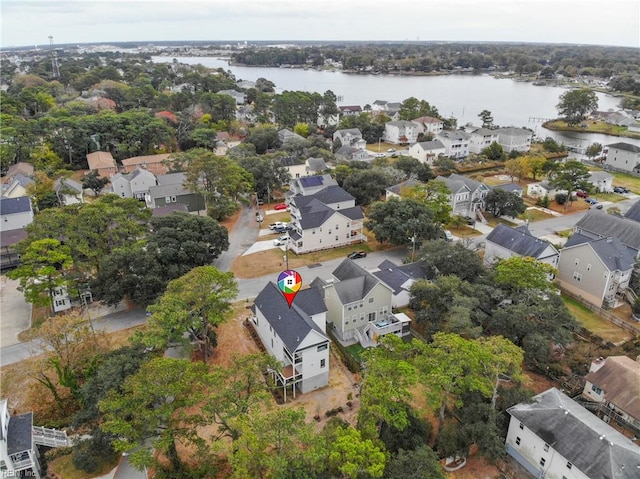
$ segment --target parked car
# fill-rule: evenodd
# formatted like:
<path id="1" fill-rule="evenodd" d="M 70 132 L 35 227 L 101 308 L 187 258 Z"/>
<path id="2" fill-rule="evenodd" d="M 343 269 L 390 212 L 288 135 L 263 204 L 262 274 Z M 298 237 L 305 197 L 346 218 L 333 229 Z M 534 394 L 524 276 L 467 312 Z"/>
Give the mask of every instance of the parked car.
<path id="1" fill-rule="evenodd" d="M 628 193 L 631 191 L 625 187 L 617 186 L 613 188 L 613 192 L 621 194 Z"/>
<path id="2" fill-rule="evenodd" d="M 353 260 L 363 258 L 367 256 L 367 253 L 364 251 L 355 251 L 351 253 L 346 257 Z"/>
<path id="3" fill-rule="evenodd" d="M 583 198 L 588 198 L 589 196 L 589 194 L 587 192 L 580 190 L 576 192 L 576 196 Z"/>
<path id="4" fill-rule="evenodd" d="M 454 238 L 452 234 L 449 230 L 444 230 L 444 239 L 447 241 L 453 241 L 453 237 Z"/>
<path id="5" fill-rule="evenodd" d="M 383 153 L 378 153 L 374 155 L 376 156 L 374 157 L 379 158 L 383 158 L 387 156 Z"/>
<path id="6" fill-rule="evenodd" d="M 279 226 L 274 228 L 273 227 L 272 231 L 277 234 L 279 234 L 287 232 L 289 230 L 285 227 L 283 226 Z"/>
<path id="7" fill-rule="evenodd" d="M 279 238 L 272 241 L 275 246 L 282 246 L 286 245 L 286 241 Z"/>
<path id="8" fill-rule="evenodd" d="M 595 199 L 591 198 L 585 198 L 585 200 L 588 204 L 593 205 L 595 205 L 599 202 Z"/>
<path id="9" fill-rule="evenodd" d="M 274 206 L 274 210 L 287 210 L 289 209 L 288 205 L 284 204 L 278 204 Z"/>
<path id="10" fill-rule="evenodd" d="M 280 222 L 276 222 L 269 225 L 270 230 L 271 229 L 274 230 L 277 228 L 283 228 L 289 223 Z"/>
<path id="11" fill-rule="evenodd" d="M 256 221 L 260 223 L 264 220 L 264 217 L 262 215 L 258 214 L 256 216 Z"/>
<path id="12" fill-rule="evenodd" d="M 475 225 L 475 221 L 476 222 L 474 218 L 468 216 L 464 216 L 464 220 L 466 221 L 467 225 Z"/>
<path id="13" fill-rule="evenodd" d="M 285 242 L 289 240 L 289 238 L 288 234 L 284 234 L 286 235 L 281 235 L 281 236 L 277 238 L 277 240 L 284 241 L 285 241 Z"/>
<path id="14" fill-rule="evenodd" d="M 603 209 L 603 205 L 598 203 L 598 204 L 593 205 L 589 208 L 592 209 Z"/>
<path id="15" fill-rule="evenodd" d="M 396 152 L 396 149 L 392 148 L 390 148 L 386 150 L 388 151 L 386 152 L 394 153 L 392 152 Z"/>

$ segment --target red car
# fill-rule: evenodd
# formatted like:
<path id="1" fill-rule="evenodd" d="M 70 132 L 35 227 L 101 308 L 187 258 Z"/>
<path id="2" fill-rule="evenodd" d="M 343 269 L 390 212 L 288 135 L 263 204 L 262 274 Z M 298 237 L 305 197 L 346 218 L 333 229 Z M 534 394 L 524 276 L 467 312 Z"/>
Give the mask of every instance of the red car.
<path id="1" fill-rule="evenodd" d="M 581 190 L 576 192 L 576 196 L 583 198 L 588 198 L 589 196 L 589 194 Z"/>
<path id="2" fill-rule="evenodd" d="M 278 204 L 274 206 L 274 210 L 284 210 L 288 209 L 288 206 L 285 204 Z"/>

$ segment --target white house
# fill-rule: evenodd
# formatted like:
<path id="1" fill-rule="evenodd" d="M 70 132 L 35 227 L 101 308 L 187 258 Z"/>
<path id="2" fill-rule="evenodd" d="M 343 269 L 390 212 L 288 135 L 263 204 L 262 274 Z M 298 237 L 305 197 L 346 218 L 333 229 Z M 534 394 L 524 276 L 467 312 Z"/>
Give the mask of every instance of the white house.
<path id="1" fill-rule="evenodd" d="M 328 174 L 324 174 L 322 175 L 315 175 L 304 178 L 292 178 L 289 183 L 289 190 L 287 193 L 287 197 L 298 195 L 306 196 L 314 194 L 329 186 L 338 185 L 337 181 Z"/>
<path id="2" fill-rule="evenodd" d="M 533 137 L 533 132 L 530 130 L 522 128 L 506 127 L 508 128 L 500 128 L 496 130 L 498 137 L 498 142 L 506 153 L 509 153 L 513 151 L 526 152 L 530 150 Z"/>
<path id="3" fill-rule="evenodd" d="M 450 203 L 453 215 L 458 215 L 475 217 L 475 211 L 484 209 L 486 196 L 490 190 L 485 184 L 464 176 L 453 173 L 449 177 L 437 176 L 434 181 L 440 181 L 446 184 L 450 192 Z"/>
<path id="4" fill-rule="evenodd" d="M 228 89 L 226 90 L 221 90 L 217 92 L 217 94 L 222 95 L 226 95 L 232 97 L 236 101 L 236 105 L 243 105 L 245 102 L 245 94 L 242 92 L 237 91 L 232 89 Z"/>
<path id="5" fill-rule="evenodd" d="M 536 183 L 530 183 L 527 187 L 527 196 L 534 198 L 544 198 L 546 195 L 549 199 L 553 199 L 553 196 L 558 192 L 554 187 L 550 185 L 546 182 L 540 182 Z"/>
<path id="6" fill-rule="evenodd" d="M 413 122 L 405 120 L 399 120 L 395 121 L 392 121 L 385 123 L 385 129 L 383 133 L 383 138 L 386 142 L 394 144 L 405 145 L 409 144 L 410 145 L 417 141 L 418 129 L 418 125 Z"/>
<path id="7" fill-rule="evenodd" d="M 417 132 L 434 137 L 444 130 L 444 123 L 441 119 L 428 116 L 424 116 L 411 120 L 419 126 Z"/>
<path id="8" fill-rule="evenodd" d="M 287 197 L 291 210 L 291 221 L 295 229 L 289 232 L 289 248 L 297 254 L 301 254 L 314 251 L 339 247 L 366 241 L 366 237 L 363 232 L 363 225 L 364 215 L 361 208 L 355 205 L 355 198 L 337 185 L 331 185 L 315 193 L 307 195 L 298 195 Z M 307 179 L 312 182 L 320 177 L 313 177 L 299 178 L 300 183 L 305 183 Z"/>
<path id="9" fill-rule="evenodd" d="M 635 145 L 623 142 L 613 143 L 615 144 L 606 145 L 606 151 L 605 164 L 608 166 L 621 171 L 632 172 L 640 172 L 640 147 Z"/>
<path id="10" fill-rule="evenodd" d="M 34 215 L 30 198 L 26 195 L 21 197 L 11 198 L 0 197 L 0 229 L 3 231 L 7 231 L 24 228 L 33 222 Z"/>
<path id="11" fill-rule="evenodd" d="M 446 155 L 446 149 L 443 143 L 439 140 L 431 140 L 433 141 L 418 142 L 411 145 L 408 150 L 409 157 L 410 156 L 417 159 L 422 163 L 426 163 L 430 165 L 441 155 Z"/>
<path id="12" fill-rule="evenodd" d="M 38 445 L 50 447 L 66 447 L 70 445 L 66 432 L 40 427 L 33 425 L 33 412 L 13 416 L 10 414 L 6 398 L 0 402 L 0 474 L 4 477 L 33 477 L 38 479 L 42 477 L 40 467 Z"/>
<path id="13" fill-rule="evenodd" d="M 597 171 L 595 172 L 591 172 L 589 178 L 587 178 L 587 181 L 592 184 L 597 192 L 604 193 L 608 193 L 613 191 L 613 175 L 610 174 L 604 171 Z"/>
<path id="14" fill-rule="evenodd" d="M 68 178 L 58 178 L 54 183 L 54 191 L 62 205 L 67 205 L 84 203 L 84 190 L 81 183 Z"/>
<path id="15" fill-rule="evenodd" d="M 143 200 L 151 187 L 157 185 L 156 175 L 145 169 L 139 168 L 130 173 L 118 173 L 111 178 L 113 193 L 119 196 L 129 198 L 135 198 Z"/>
<path id="16" fill-rule="evenodd" d="M 376 346 L 379 337 L 389 334 L 395 334 L 401 337 L 410 334 L 410 319 L 404 315 L 392 315 L 393 299 L 393 290 L 371 273 L 367 271 L 351 259 L 345 259 L 332 273 L 332 278 L 325 280 L 317 277 L 311 284 L 312 288 L 316 288 L 321 292 L 328 310 L 327 319 L 333 332 L 340 341 L 346 344 L 358 342 L 364 347 Z"/>
<path id="17" fill-rule="evenodd" d="M 255 299 L 252 309 L 254 315 L 250 320 L 268 353 L 275 357 L 283 365 L 280 369 L 270 371 L 273 377 L 285 392 L 285 401 L 287 389 L 291 386 L 294 398 L 297 390 L 304 393 L 326 386 L 329 381 L 329 340 L 326 334 L 327 309 L 319 291 L 314 288 L 299 290 L 290 308 L 282 293 L 274 283 L 269 282 Z"/>
<path id="18" fill-rule="evenodd" d="M 640 447 L 579 404 L 554 387 L 533 397 L 531 402 L 523 402 L 506 410 L 511 415 L 506 441 L 506 452 L 535 477 L 549 479 L 637 479 L 640 474 Z"/>
<path id="19" fill-rule="evenodd" d="M 72 307 L 71 300 L 70 295 L 69 297 L 67 286 L 61 285 L 54 288 L 52 294 L 52 303 L 53 309 L 56 313 L 70 309 Z"/>
<path id="20" fill-rule="evenodd" d="M 470 135 L 462 130 L 457 130 L 453 131 L 442 131 L 437 137 L 445 147 L 445 154 L 450 157 L 456 159 L 461 159 L 466 157 L 469 155 Z"/>
<path id="21" fill-rule="evenodd" d="M 486 128 L 474 128 L 476 127 L 467 130 L 470 136 L 469 141 L 469 152 L 478 154 L 495 142 L 496 144 L 498 141 L 498 135 L 497 131 Z"/>
<path id="22" fill-rule="evenodd" d="M 349 129 L 345 129 L 337 130 L 333 135 L 333 142 L 339 140 L 342 147 L 346 146 L 362 150 L 366 149 L 366 142 L 363 138 L 360 130 L 356 128 Z"/>
<path id="23" fill-rule="evenodd" d="M 503 224 L 498 224 L 487 236 L 485 246 L 484 264 L 488 266 L 492 265 L 500 259 L 508 259 L 514 256 L 534 258 L 537 261 L 548 264 L 554 268 L 558 268 L 559 252 L 551 243 L 533 236 L 526 226 L 515 228 L 510 227 Z"/>
<path id="24" fill-rule="evenodd" d="M 20 173 L 16 173 L 11 178 L 7 177 L 7 182 L 2 184 L 1 191 L 3 197 L 10 198 L 14 198 L 24 196 L 28 196 L 28 192 L 27 190 L 28 186 L 35 184 L 34 180 L 29 177 L 25 176 Z"/>
<path id="25" fill-rule="evenodd" d="M 639 357 L 636 361 L 626 356 L 610 356 L 592 361 L 589 372 L 585 378 L 585 384 L 582 394 L 583 398 L 601 405 L 601 412 L 604 416 L 615 420 L 625 426 L 629 425 L 640 431 L 640 366 Z"/>

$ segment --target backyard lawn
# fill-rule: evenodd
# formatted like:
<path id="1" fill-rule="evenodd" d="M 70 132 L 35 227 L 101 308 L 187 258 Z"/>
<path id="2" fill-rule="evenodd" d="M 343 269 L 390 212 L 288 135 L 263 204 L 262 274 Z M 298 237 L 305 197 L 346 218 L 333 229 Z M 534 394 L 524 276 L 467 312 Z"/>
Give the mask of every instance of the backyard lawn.
<path id="1" fill-rule="evenodd" d="M 592 333 L 605 340 L 614 344 L 618 344 L 627 341 L 633 337 L 632 333 L 621 328 L 602 318 L 597 314 L 586 307 L 577 301 L 573 299 L 563 295 L 562 299 L 567 308 L 583 327 Z"/>

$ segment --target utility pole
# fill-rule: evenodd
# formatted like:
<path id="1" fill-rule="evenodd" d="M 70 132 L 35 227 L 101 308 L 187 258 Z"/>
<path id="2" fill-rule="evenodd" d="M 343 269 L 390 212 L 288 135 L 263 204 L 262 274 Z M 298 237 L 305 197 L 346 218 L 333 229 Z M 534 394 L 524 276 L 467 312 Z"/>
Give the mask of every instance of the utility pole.
<path id="1" fill-rule="evenodd" d="M 60 76 L 59 67 L 57 59 L 57 54 L 54 48 L 53 41 L 53 36 L 50 35 L 49 37 L 51 52 L 52 75 L 53 78 L 59 78 Z"/>

